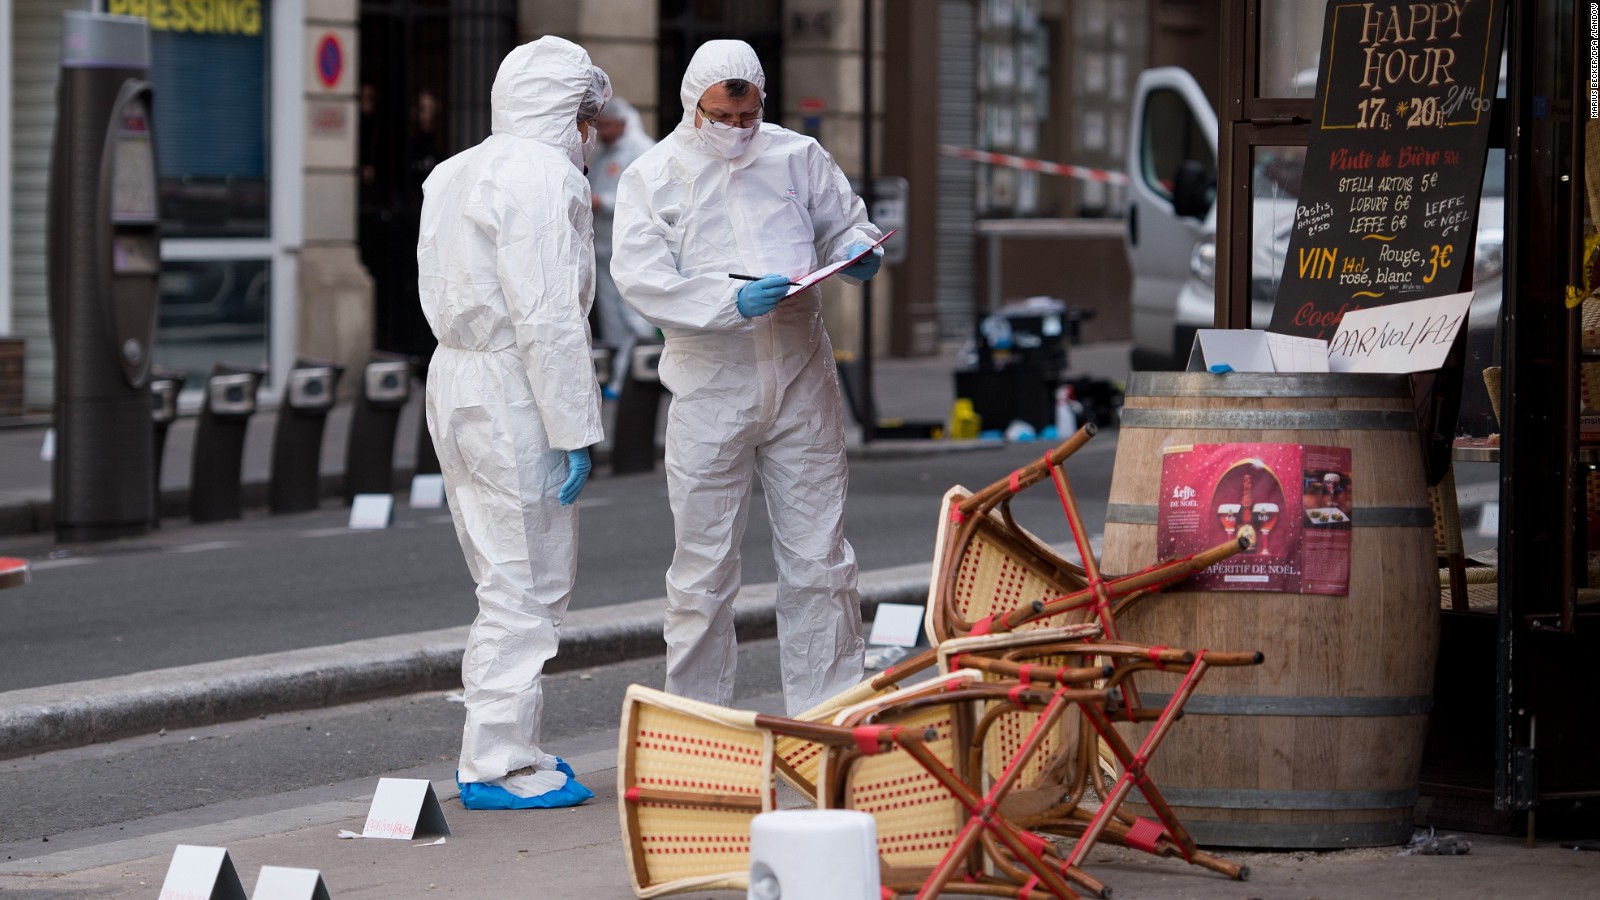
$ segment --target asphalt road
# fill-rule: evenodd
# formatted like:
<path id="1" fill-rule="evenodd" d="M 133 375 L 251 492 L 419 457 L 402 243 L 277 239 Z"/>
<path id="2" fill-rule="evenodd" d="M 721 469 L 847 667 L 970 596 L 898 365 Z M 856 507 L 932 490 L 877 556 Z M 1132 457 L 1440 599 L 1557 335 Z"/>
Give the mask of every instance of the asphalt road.
<path id="1" fill-rule="evenodd" d="M 314 513 L 284 516 L 250 515 L 241 521 L 209 526 L 175 522 L 145 537 L 91 545 L 57 546 L 49 534 L 6 540 L 4 554 L 29 558 L 35 577 L 27 588 L 0 592 L 0 691 L 134 673 L 154 669 L 468 624 L 477 611 L 471 583 L 446 510 L 408 510 L 401 503 L 392 527 L 379 531 L 351 531 L 346 508 L 334 504 Z M 1025 443 L 976 450 L 853 460 L 846 529 L 864 571 L 930 560 L 939 499 L 952 483 L 979 487 L 1042 455 L 1045 444 Z M 660 597 L 674 542 L 663 473 L 593 478 L 582 497 L 579 577 L 574 609 Z M 1115 431 L 1109 429 L 1078 453 L 1068 470 L 1091 533 L 1100 531 L 1115 448 Z M 754 496 L 743 548 L 745 584 L 775 581 L 764 499 Z M 1054 491 L 1044 483 L 1017 499 L 1018 518 L 1052 543 L 1070 540 Z"/>

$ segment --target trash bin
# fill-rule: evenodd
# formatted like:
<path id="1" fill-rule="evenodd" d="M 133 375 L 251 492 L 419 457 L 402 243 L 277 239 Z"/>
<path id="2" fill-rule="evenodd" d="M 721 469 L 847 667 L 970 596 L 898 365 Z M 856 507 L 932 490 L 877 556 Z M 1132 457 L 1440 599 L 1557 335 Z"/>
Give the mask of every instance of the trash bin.
<path id="1" fill-rule="evenodd" d="M 165 443 L 170 426 L 178 414 L 178 397 L 186 380 L 181 372 L 153 369 L 150 377 L 151 417 L 153 429 L 153 445 L 152 484 L 154 500 L 151 528 L 159 527 L 161 513 L 161 474 Z"/>
<path id="2" fill-rule="evenodd" d="M 275 426 L 269 487 L 269 511 L 276 514 L 316 510 L 320 501 L 320 483 L 319 466 L 326 419 L 334 405 L 337 383 L 344 369 L 329 361 L 300 359 L 288 374 Z"/>
<path id="3" fill-rule="evenodd" d="M 256 395 L 264 370 L 217 363 L 207 380 L 202 408 L 197 427 L 191 468 L 190 517 L 193 522 L 200 523 L 237 519 L 242 515 L 240 489 L 242 459 L 248 421 L 256 410 Z"/>
<path id="4" fill-rule="evenodd" d="M 391 494 L 394 486 L 394 447 L 400 412 L 410 398 L 411 364 L 406 358 L 383 354 L 369 362 L 363 371 L 362 388 L 355 401 L 348 440 L 344 476 L 344 503 L 352 503 L 356 495 L 368 493 Z"/>
<path id="5" fill-rule="evenodd" d="M 955 396 L 970 399 L 985 428 L 1002 429 L 1015 420 L 1021 420 L 1038 429 L 1055 424 L 1055 396 L 1068 365 L 1068 344 L 1078 339 L 1082 322 L 1091 317 L 1093 312 L 1070 307 L 1057 298 L 1034 297 L 1008 305 L 980 320 L 974 338 L 976 358 L 974 365 L 955 371 Z"/>
<path id="6" fill-rule="evenodd" d="M 656 456 L 657 417 L 664 388 L 660 381 L 658 369 L 663 346 L 658 343 L 641 342 L 634 346 L 628 374 L 618 401 L 612 430 L 613 436 L 611 456 L 613 474 L 622 474 L 652 471 Z"/>

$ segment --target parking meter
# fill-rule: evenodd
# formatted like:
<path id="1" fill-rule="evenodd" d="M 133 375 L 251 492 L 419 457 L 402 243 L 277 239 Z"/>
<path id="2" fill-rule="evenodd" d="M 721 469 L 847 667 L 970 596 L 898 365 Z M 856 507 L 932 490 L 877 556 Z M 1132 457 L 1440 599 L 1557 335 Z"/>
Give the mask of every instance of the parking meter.
<path id="1" fill-rule="evenodd" d="M 69 12 L 63 14 L 63 37 L 47 227 L 51 322 L 55 356 L 55 422 L 58 448 L 53 467 L 53 503 L 58 541 L 101 540 L 146 532 L 156 513 L 153 486 L 153 436 L 148 385 L 156 316 L 160 259 L 157 174 L 152 111 L 153 91 L 146 79 L 150 61 L 148 25 L 141 18 Z"/>
<path id="2" fill-rule="evenodd" d="M 395 439 L 400 413 L 410 398 L 411 364 L 406 358 L 385 354 L 373 359 L 363 370 L 361 390 L 356 398 L 352 416 L 345 465 L 344 501 L 348 504 L 353 502 L 356 495 L 370 493 L 389 494 L 393 492 Z"/>
<path id="3" fill-rule="evenodd" d="M 161 508 L 160 484 L 165 445 L 169 428 L 178 415 L 178 398 L 186 379 L 182 373 L 152 368 L 149 385 L 150 397 L 150 415 L 154 433 L 152 469 L 152 484 L 155 500 L 151 523 L 152 527 L 159 527 Z"/>
<path id="4" fill-rule="evenodd" d="M 614 436 L 611 451 L 612 472 L 618 474 L 652 471 L 655 462 L 657 421 L 661 398 L 665 390 L 660 381 L 659 366 L 663 345 L 641 342 L 634 346 L 627 376 L 618 400 L 612 432 Z"/>
<path id="5" fill-rule="evenodd" d="M 335 394 L 342 367 L 327 361 L 300 359 L 288 374 L 275 426 L 269 487 L 269 510 L 275 514 L 310 511 L 319 507 L 320 495 L 319 465 L 326 419 L 335 402 Z"/>
<path id="6" fill-rule="evenodd" d="M 256 393 L 265 371 L 258 369 L 217 364 L 207 381 L 194 444 L 191 475 L 190 514 L 192 522 L 201 523 L 237 519 L 243 516 L 240 489 L 242 461 L 248 421 L 256 410 Z"/>

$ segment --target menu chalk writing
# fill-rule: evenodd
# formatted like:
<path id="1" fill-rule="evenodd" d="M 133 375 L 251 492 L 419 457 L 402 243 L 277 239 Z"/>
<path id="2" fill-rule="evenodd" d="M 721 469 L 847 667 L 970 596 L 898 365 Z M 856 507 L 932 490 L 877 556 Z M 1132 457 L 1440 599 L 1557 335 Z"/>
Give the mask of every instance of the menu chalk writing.
<path id="1" fill-rule="evenodd" d="M 1270 331 L 1329 340 L 1346 312 L 1459 292 L 1469 287 L 1477 210 L 1487 146 L 1490 112 L 1498 80 L 1504 0 L 1451 0 L 1431 2 L 1329 0 L 1326 11 L 1321 58 L 1303 179 Z"/>

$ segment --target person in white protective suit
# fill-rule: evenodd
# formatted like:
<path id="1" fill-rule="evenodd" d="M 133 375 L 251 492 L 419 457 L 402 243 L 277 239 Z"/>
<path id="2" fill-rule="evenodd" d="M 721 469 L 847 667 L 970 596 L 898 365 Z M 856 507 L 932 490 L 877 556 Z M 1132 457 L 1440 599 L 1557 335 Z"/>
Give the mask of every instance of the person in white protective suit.
<path id="1" fill-rule="evenodd" d="M 421 305 L 438 344 L 427 379 L 426 418 L 440 463 L 453 520 L 480 603 L 462 662 L 466 717 L 457 774 L 463 805 L 472 810 L 571 806 L 592 796 L 563 761 L 539 748 L 542 667 L 553 656 L 576 576 L 577 498 L 591 469 L 587 448 L 602 439 L 599 387 L 593 371 L 587 318 L 593 294 L 592 209 L 582 166 L 597 137 L 594 121 L 610 96 L 609 80 L 578 44 L 548 36 L 515 48 L 501 64 L 491 92 L 492 132 L 482 143 L 439 164 L 425 181 L 418 252 Z"/>
<path id="2" fill-rule="evenodd" d="M 612 253 L 613 219 L 618 182 L 628 166 L 654 144 L 637 111 L 623 98 L 614 96 L 598 119 L 599 147 L 591 160 L 587 174 L 593 195 L 595 223 L 596 278 L 595 305 L 601 339 L 613 345 L 615 354 L 611 380 L 602 390 L 607 399 L 617 399 L 627 378 L 633 348 L 639 339 L 654 336 L 654 329 L 624 302 L 616 288 L 609 270 Z"/>
<path id="3" fill-rule="evenodd" d="M 763 122 L 764 72 L 753 49 L 741 41 L 717 40 L 698 48 L 680 86 L 684 115 L 674 131 L 625 171 L 617 197 L 612 273 L 624 299 L 666 337 L 659 375 L 672 396 L 666 433 L 666 469 L 677 545 L 666 579 L 667 691 L 726 706 L 732 699 L 736 662 L 733 601 L 741 586 L 740 551 L 754 475 L 761 478 L 772 528 L 779 582 L 776 604 L 785 703 L 790 714 L 803 710 L 861 680 L 863 647 L 855 554 L 842 534 L 847 475 L 842 408 L 834 360 L 816 287 L 786 297 L 789 280 L 857 253 L 881 237 L 831 156 L 812 138 Z M 841 273 L 862 280 L 875 274 L 881 253 L 874 252 Z M 764 273 L 758 281 L 732 280 L 730 274 Z"/>

